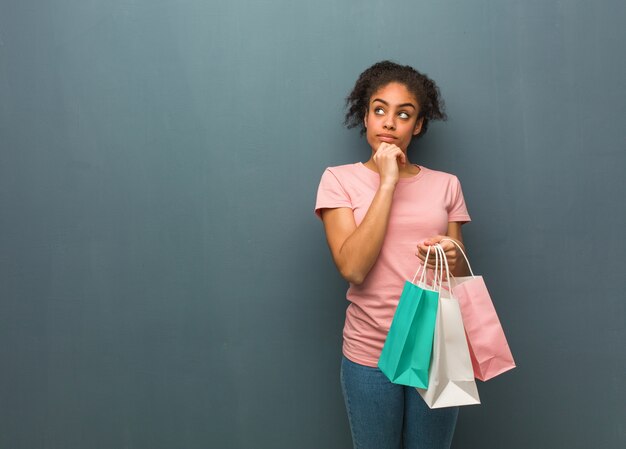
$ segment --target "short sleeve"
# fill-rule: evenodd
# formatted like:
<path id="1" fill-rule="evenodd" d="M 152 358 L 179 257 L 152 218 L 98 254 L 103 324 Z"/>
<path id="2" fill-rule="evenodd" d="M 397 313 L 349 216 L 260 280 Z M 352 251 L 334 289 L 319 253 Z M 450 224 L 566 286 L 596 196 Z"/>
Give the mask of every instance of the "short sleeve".
<path id="1" fill-rule="evenodd" d="M 461 222 L 463 223 L 471 221 L 465 202 L 460 182 L 456 176 L 453 176 L 450 188 L 450 201 L 448 209 L 448 222 Z"/>
<path id="2" fill-rule="evenodd" d="M 352 208 L 352 203 L 349 195 L 341 184 L 339 180 L 330 169 L 326 169 L 322 176 L 318 189 L 315 209 L 315 213 L 321 220 L 321 209 L 330 208 L 348 207 Z"/>

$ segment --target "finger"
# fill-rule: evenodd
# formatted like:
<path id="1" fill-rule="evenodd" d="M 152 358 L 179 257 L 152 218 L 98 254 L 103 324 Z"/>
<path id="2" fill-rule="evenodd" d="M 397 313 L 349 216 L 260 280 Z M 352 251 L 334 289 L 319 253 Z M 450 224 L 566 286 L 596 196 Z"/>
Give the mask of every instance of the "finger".
<path id="1" fill-rule="evenodd" d="M 434 258 L 430 256 L 426 260 L 426 254 L 416 253 L 416 255 L 422 264 L 427 263 L 429 266 L 434 264 Z"/>
<path id="2" fill-rule="evenodd" d="M 394 157 L 401 157 L 405 160 L 405 156 L 401 149 L 396 145 L 390 143 L 384 142 L 382 142 L 376 150 L 376 153 L 379 154 L 388 153 Z"/>
<path id="3" fill-rule="evenodd" d="M 392 160 L 398 160 L 399 155 L 398 154 L 398 150 L 388 144 L 384 144 L 388 146 L 384 147 L 381 145 L 374 155 L 374 160 L 381 160 L 385 159 Z"/>
<path id="4" fill-rule="evenodd" d="M 444 253 L 446 257 L 449 261 L 454 260 L 456 260 L 458 257 L 457 252 L 453 250 L 445 250 Z"/>
<path id="5" fill-rule="evenodd" d="M 386 142 L 381 142 L 381 143 L 377 149 L 376 151 L 377 153 L 381 151 L 390 146 L 390 144 Z"/>
<path id="6" fill-rule="evenodd" d="M 435 253 L 433 249 L 429 250 L 427 246 L 418 245 L 418 250 L 415 254 L 423 261 L 426 260 L 426 256 L 428 255 L 428 260 L 433 261 L 435 260 Z"/>
<path id="7" fill-rule="evenodd" d="M 440 235 L 436 235 L 427 239 L 422 243 L 424 243 L 430 246 L 434 245 L 439 243 L 439 245 L 444 237 L 445 236 Z"/>
<path id="8" fill-rule="evenodd" d="M 396 147 L 397 149 L 397 153 L 396 151 L 398 161 L 401 165 L 405 165 L 406 163 L 406 155 L 397 147 Z"/>

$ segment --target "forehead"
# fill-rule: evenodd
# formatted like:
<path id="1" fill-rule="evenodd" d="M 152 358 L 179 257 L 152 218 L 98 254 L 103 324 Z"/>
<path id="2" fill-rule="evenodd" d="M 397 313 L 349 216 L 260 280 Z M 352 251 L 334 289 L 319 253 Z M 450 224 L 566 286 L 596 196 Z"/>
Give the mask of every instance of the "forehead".
<path id="1" fill-rule="evenodd" d="M 392 105 L 396 105 L 410 103 L 417 107 L 418 103 L 414 94 L 408 90 L 404 84 L 396 82 L 391 82 L 374 91 L 370 98 L 370 103 L 377 99 L 380 99 Z"/>

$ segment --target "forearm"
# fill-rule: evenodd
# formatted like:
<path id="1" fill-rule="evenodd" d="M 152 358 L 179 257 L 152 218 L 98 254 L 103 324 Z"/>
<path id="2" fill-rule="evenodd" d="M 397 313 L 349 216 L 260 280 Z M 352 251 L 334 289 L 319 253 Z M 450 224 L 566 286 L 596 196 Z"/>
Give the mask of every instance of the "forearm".
<path id="1" fill-rule="evenodd" d="M 351 283 L 358 284 L 362 283 L 376 261 L 379 255 L 386 234 L 395 187 L 395 184 L 384 184 L 379 187 L 366 214 L 361 223 L 344 242 L 339 251 L 335 261 L 342 276 Z"/>

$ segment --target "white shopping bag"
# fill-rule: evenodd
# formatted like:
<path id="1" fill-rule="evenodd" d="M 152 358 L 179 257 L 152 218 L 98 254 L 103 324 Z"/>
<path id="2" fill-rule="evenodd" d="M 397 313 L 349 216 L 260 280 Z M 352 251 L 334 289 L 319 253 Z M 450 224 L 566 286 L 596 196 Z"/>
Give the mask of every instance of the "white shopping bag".
<path id="1" fill-rule="evenodd" d="M 433 345 L 432 358 L 429 373 L 429 382 L 428 389 L 416 389 L 430 408 L 437 408 L 477 404 L 480 403 L 467 341 L 463 324 L 461 312 L 458 301 L 452 297 L 448 272 L 447 288 L 442 288 L 440 293 Z M 447 272 L 447 261 L 443 250 L 440 245 L 437 245 L 440 257 L 443 262 Z"/>

